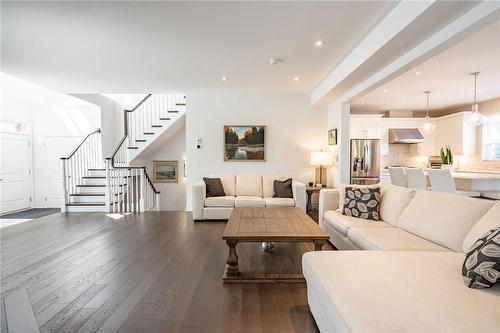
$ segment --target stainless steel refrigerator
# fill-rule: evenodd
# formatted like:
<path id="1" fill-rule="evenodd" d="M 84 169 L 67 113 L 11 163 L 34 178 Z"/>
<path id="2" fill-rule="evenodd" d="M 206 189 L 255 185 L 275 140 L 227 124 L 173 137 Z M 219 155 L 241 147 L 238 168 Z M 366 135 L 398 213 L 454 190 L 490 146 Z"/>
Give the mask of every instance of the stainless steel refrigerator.
<path id="1" fill-rule="evenodd" d="M 379 182 L 380 178 L 380 139 L 351 139 L 350 150 L 350 183 L 364 185 L 375 184 Z"/>

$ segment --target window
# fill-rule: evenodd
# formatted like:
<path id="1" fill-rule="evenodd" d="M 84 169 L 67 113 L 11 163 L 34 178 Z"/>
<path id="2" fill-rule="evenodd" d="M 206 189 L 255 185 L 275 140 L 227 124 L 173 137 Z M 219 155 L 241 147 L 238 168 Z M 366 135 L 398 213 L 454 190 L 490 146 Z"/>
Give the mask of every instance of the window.
<path id="1" fill-rule="evenodd" d="M 483 160 L 493 160 L 500 161 L 500 115 L 494 115 L 492 116 L 485 117 L 483 125 L 482 150 L 482 156 Z"/>
<path id="2" fill-rule="evenodd" d="M 26 132 L 26 128 L 24 124 L 18 123 L 14 123 L 10 122 L 0 121 L 0 132 L 4 132 L 21 134 L 25 134 Z"/>

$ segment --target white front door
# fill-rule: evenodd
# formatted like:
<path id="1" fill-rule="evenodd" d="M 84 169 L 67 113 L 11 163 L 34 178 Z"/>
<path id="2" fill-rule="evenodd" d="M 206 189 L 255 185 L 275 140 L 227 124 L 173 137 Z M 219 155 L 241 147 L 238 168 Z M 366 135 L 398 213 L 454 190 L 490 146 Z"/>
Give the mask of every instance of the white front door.
<path id="1" fill-rule="evenodd" d="M 44 154 L 43 154 L 45 162 L 44 185 L 45 207 L 52 207 L 57 208 L 61 207 L 62 201 L 62 163 L 60 158 L 68 156 L 72 151 L 81 141 L 83 137 L 77 136 L 76 137 L 70 136 L 46 136 L 44 139 Z"/>
<path id="2" fill-rule="evenodd" d="M 31 207 L 31 175 L 30 164 L 31 166 L 30 140 L 29 136 L 24 134 L 5 133 L 1 132 L 0 138 L 0 214 L 4 214 L 8 212 L 19 210 Z"/>

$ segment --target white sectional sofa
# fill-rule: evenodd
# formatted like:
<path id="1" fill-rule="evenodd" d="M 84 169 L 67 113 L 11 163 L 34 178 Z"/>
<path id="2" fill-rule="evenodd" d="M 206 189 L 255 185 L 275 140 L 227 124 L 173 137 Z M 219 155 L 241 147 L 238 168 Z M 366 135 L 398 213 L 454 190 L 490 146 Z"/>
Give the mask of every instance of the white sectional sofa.
<path id="1" fill-rule="evenodd" d="M 341 251 L 308 252 L 303 257 L 303 272 L 307 282 L 309 307 L 321 332 L 500 332 L 500 284 L 488 289 L 470 289 L 463 282 L 461 271 L 466 252 L 479 237 L 500 224 L 500 202 L 463 197 L 459 195 L 426 191 L 417 191 L 391 185 L 381 185 L 380 214 L 382 221 L 378 222 L 344 216 L 339 211 L 339 197 L 343 197 L 342 190 L 322 190 L 320 194 L 320 226 L 330 234 L 330 241 Z"/>
<path id="2" fill-rule="evenodd" d="M 274 190 L 274 180 L 284 180 L 290 177 L 276 176 L 244 175 L 210 175 L 209 178 L 220 178 L 225 192 L 226 196 L 222 197 L 206 197 L 206 188 L 204 180 L 192 185 L 193 209 L 193 220 L 209 220 L 228 219 L 234 207 L 298 207 L 305 211 L 306 207 L 306 199 L 305 184 L 296 181 L 292 181 L 293 198 L 273 198 Z"/>

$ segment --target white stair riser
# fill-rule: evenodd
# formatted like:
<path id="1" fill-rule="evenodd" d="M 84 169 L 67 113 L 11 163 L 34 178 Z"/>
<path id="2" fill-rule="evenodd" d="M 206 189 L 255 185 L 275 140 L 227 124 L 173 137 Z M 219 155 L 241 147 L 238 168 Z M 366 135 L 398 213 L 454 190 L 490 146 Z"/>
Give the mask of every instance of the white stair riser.
<path id="1" fill-rule="evenodd" d="M 85 193 L 99 193 L 104 194 L 106 190 L 106 188 L 104 187 L 77 187 L 77 192 L 78 194 Z"/>
<path id="2" fill-rule="evenodd" d="M 89 170 L 88 173 L 89 171 L 89 176 L 96 177 L 104 177 L 106 176 L 106 172 L 104 170 L 100 171 L 102 170 Z"/>
<path id="3" fill-rule="evenodd" d="M 66 211 L 69 212 L 107 212 L 106 207 L 104 206 L 66 206 Z"/>
<path id="4" fill-rule="evenodd" d="M 86 185 L 105 185 L 106 183 L 106 179 L 102 178 L 84 178 L 83 180 L 83 184 Z"/>
<path id="5" fill-rule="evenodd" d="M 105 203 L 105 196 L 71 196 L 70 198 L 70 202 L 73 203 Z"/>

